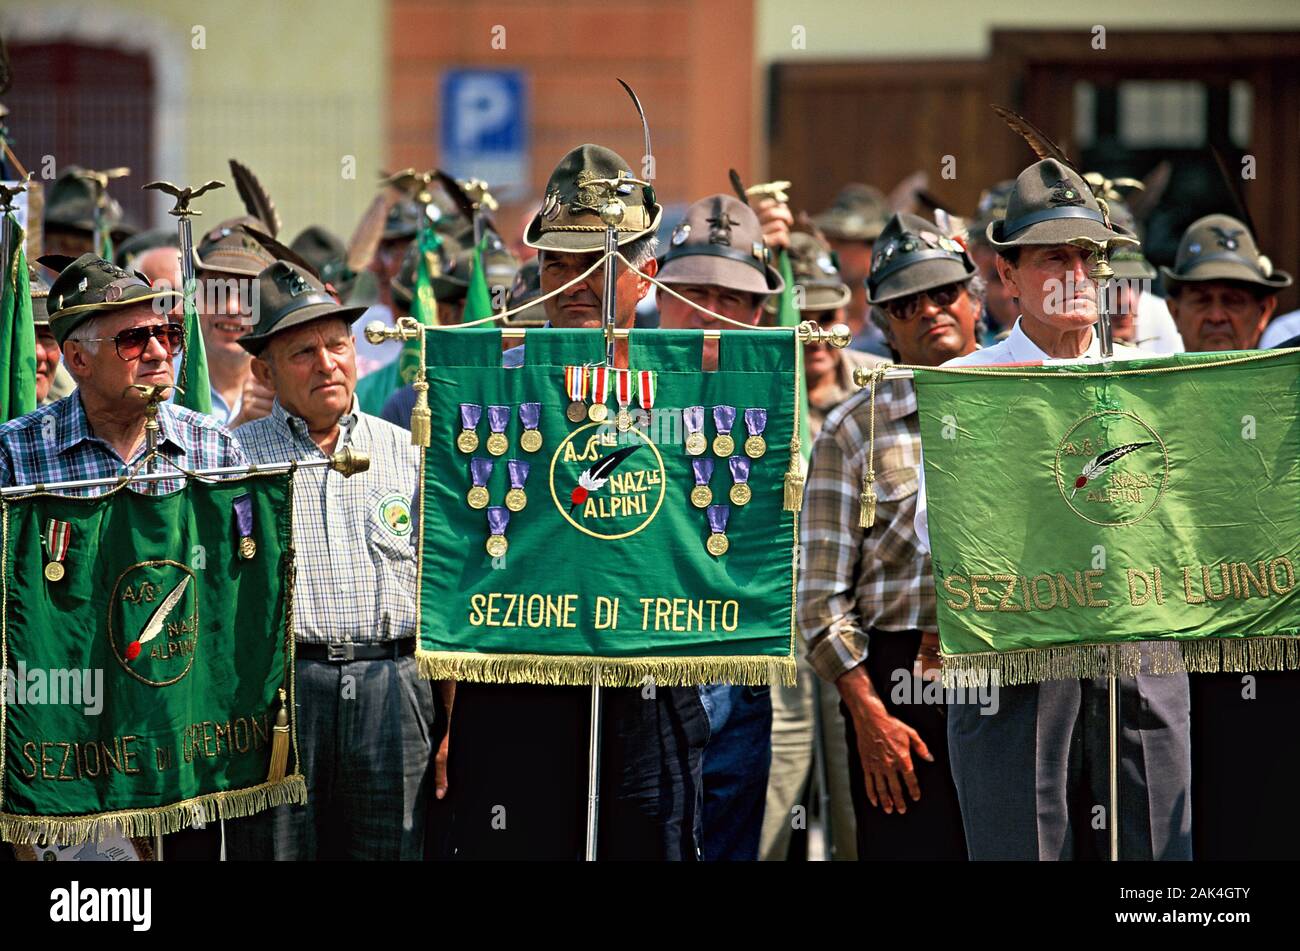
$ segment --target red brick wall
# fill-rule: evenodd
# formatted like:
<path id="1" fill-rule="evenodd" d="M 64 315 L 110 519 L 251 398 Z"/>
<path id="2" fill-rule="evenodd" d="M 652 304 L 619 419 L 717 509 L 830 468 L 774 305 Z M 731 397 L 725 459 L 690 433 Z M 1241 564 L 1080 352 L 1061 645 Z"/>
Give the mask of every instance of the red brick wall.
<path id="1" fill-rule="evenodd" d="M 468 66 L 523 68 L 528 71 L 531 116 L 531 175 L 537 196 L 558 159 L 573 146 L 592 141 L 613 148 L 636 167 L 643 148 L 635 110 L 615 78 L 622 78 L 635 88 L 649 118 L 657 167 L 655 183 L 661 202 L 686 202 L 728 188 L 727 169 L 733 166 L 752 181 L 754 45 L 752 0 L 660 0 L 656 2 L 567 0 L 458 0 L 454 2 L 391 0 L 389 14 L 388 167 L 432 168 L 437 162 L 439 125 L 438 85 L 443 69 Z M 506 49 L 491 49 L 493 26 L 506 27 Z"/>

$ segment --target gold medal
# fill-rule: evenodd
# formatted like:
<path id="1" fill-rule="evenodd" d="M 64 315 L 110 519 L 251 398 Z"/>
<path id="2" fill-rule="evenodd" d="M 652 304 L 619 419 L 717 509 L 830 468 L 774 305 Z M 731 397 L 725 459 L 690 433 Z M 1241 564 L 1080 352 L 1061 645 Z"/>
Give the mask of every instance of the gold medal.
<path id="1" fill-rule="evenodd" d="M 488 437 L 486 445 L 489 453 L 498 456 L 502 455 L 508 450 L 509 446 L 507 437 L 503 433 L 495 432 Z"/>
<path id="2" fill-rule="evenodd" d="M 734 440 L 729 434 L 718 434 L 713 441 L 713 450 L 714 454 L 720 457 L 730 457 L 734 452 L 735 447 Z"/>
<path id="3" fill-rule="evenodd" d="M 474 509 L 482 509 L 486 507 L 489 501 L 489 493 L 486 487 L 482 486 L 473 486 L 469 491 L 467 495 L 467 502 L 470 507 Z"/>
<path id="4" fill-rule="evenodd" d="M 487 553 L 494 558 L 503 556 L 507 552 L 508 544 L 506 538 L 501 535 L 492 535 L 487 539 L 486 546 Z"/>
<path id="5" fill-rule="evenodd" d="M 757 459 L 765 454 L 766 450 L 766 443 L 763 437 L 758 435 L 748 436 L 744 443 L 744 452 L 751 458 Z"/>
<path id="6" fill-rule="evenodd" d="M 590 421 L 599 423 L 605 421 L 608 417 L 608 407 L 602 403 L 594 403 L 587 409 L 587 415 Z"/>
<path id="7" fill-rule="evenodd" d="M 712 502 L 712 493 L 709 485 L 696 485 L 692 490 L 690 494 L 690 499 L 693 505 L 699 508 L 705 508 Z"/>
<path id="8" fill-rule="evenodd" d="M 585 403 L 579 400 L 575 400 L 570 403 L 566 410 L 566 416 L 570 422 L 577 423 L 582 421 L 587 415 L 587 408 Z"/>
<path id="9" fill-rule="evenodd" d="M 508 509 L 513 512 L 517 512 L 525 508 L 527 501 L 526 495 L 523 489 L 519 488 L 513 488 L 508 490 L 505 496 L 505 504 Z"/>
<path id="10" fill-rule="evenodd" d="M 472 430 L 466 429 L 461 432 L 457 438 L 457 446 L 460 451 L 464 453 L 472 453 L 478 448 L 479 442 L 479 438 L 476 432 Z"/>
<path id="11" fill-rule="evenodd" d="M 699 432 L 692 432 L 687 437 L 685 443 L 686 452 L 690 455 L 702 455 L 705 451 L 707 447 L 707 441 L 703 434 Z"/>
<path id="12" fill-rule="evenodd" d="M 729 547 L 729 540 L 725 534 L 715 533 L 709 536 L 706 543 L 706 548 L 709 553 L 715 556 L 720 556 L 726 553 Z"/>
<path id="13" fill-rule="evenodd" d="M 523 450 L 531 453 L 539 451 L 542 447 L 543 443 L 542 437 L 539 431 L 535 429 L 528 429 L 523 431 L 520 437 L 520 445 Z"/>
<path id="14" fill-rule="evenodd" d="M 65 575 L 65 570 L 62 564 L 58 562 L 50 562 L 45 565 L 44 571 L 44 575 L 47 580 L 51 582 L 56 582 L 62 579 Z"/>
<path id="15" fill-rule="evenodd" d="M 618 412 L 616 418 L 616 425 L 619 432 L 626 432 L 631 429 L 632 421 L 630 413 L 625 409 L 621 408 Z"/>
<path id="16" fill-rule="evenodd" d="M 732 503 L 738 506 L 745 505 L 752 497 L 752 491 L 747 483 L 736 483 L 730 488 L 729 497 Z"/>
<path id="17" fill-rule="evenodd" d="M 242 537 L 239 543 L 239 555 L 242 559 L 249 560 L 255 557 L 257 548 L 256 544 L 253 538 L 249 537 Z"/>

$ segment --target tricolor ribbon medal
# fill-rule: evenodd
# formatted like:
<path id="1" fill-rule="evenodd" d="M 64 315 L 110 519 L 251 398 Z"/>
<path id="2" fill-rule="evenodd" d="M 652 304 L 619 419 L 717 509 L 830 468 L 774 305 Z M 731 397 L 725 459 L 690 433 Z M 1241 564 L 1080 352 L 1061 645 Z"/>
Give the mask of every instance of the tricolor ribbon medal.
<path id="1" fill-rule="evenodd" d="M 592 368 L 592 402 L 587 412 L 589 420 L 596 422 L 604 422 L 608 416 L 608 409 L 606 403 L 608 399 L 610 368 L 605 366 L 597 366 Z"/>
<path id="2" fill-rule="evenodd" d="M 696 484 L 690 494 L 690 501 L 698 508 L 707 508 L 712 501 L 712 493 L 709 484 L 714 468 L 714 460 L 710 458 L 692 459 L 692 468 Z"/>
<path id="3" fill-rule="evenodd" d="M 46 527 L 44 541 L 49 560 L 44 569 L 44 577 L 51 582 L 57 582 L 65 576 L 65 569 L 62 563 L 70 544 L 72 529 L 71 523 L 54 519 L 48 519 Z"/>
<path id="4" fill-rule="evenodd" d="M 505 534 L 510 518 L 510 511 L 504 506 L 494 506 L 487 509 L 487 514 L 489 534 L 486 544 L 486 552 L 494 558 L 502 556 L 506 553 L 508 546 Z"/>
<path id="5" fill-rule="evenodd" d="M 752 497 L 752 491 L 748 482 L 752 461 L 745 456 L 736 455 L 729 458 L 729 467 L 734 481 L 729 493 L 730 502 L 738 506 L 744 506 Z"/>
<path id="6" fill-rule="evenodd" d="M 745 441 L 744 448 L 746 455 L 753 459 L 763 456 L 766 450 L 766 443 L 763 436 L 767 420 L 767 410 L 762 408 L 747 408 L 744 412 L 744 418 L 748 436 Z"/>
<path id="7" fill-rule="evenodd" d="M 539 430 L 541 402 L 527 402 L 521 404 L 519 408 L 520 423 L 523 428 L 519 442 L 520 446 L 525 452 L 534 453 L 542 448 L 543 440 Z"/>
<path id="8" fill-rule="evenodd" d="M 480 509 L 487 507 L 489 499 L 489 494 L 486 486 L 494 467 L 494 461 L 488 458 L 480 457 L 473 457 L 470 463 L 470 470 L 472 485 L 467 495 L 467 503 L 471 508 Z"/>
<path id="9" fill-rule="evenodd" d="M 249 560 L 255 557 L 257 548 L 253 535 L 253 512 L 251 496 L 244 493 L 233 500 L 233 512 L 235 520 L 237 533 L 239 538 L 238 552 L 240 559 Z"/>
<path id="10" fill-rule="evenodd" d="M 709 506 L 706 512 L 707 519 L 711 533 L 706 542 L 706 548 L 709 553 L 715 556 L 720 556 L 726 553 L 729 547 L 729 541 L 725 533 L 729 517 L 730 506 L 723 504 Z"/>
<path id="11" fill-rule="evenodd" d="M 486 446 L 489 453 L 496 456 L 502 455 L 510 448 L 505 432 L 509 424 L 512 413 L 512 407 L 505 405 L 490 405 L 487 407 L 489 426 L 491 432 L 487 440 Z"/>
<path id="12" fill-rule="evenodd" d="M 482 407 L 475 404 L 461 403 L 459 407 L 462 429 L 457 438 L 457 446 L 460 451 L 467 454 L 475 452 L 479 445 L 479 438 L 475 430 L 481 417 Z"/>
<path id="13" fill-rule="evenodd" d="M 732 406 L 720 405 L 713 408 L 715 427 L 717 434 L 713 442 L 713 448 L 714 454 L 720 457 L 729 457 L 734 453 L 735 447 L 734 440 L 730 434 L 736 417 L 736 408 Z"/>
<path id="14" fill-rule="evenodd" d="M 530 464 L 524 460 L 507 460 L 507 469 L 511 487 L 507 492 L 505 498 L 506 507 L 513 512 L 517 512 L 523 509 L 527 503 L 527 499 L 524 489 L 530 470 Z"/>
<path id="15" fill-rule="evenodd" d="M 565 376 L 565 390 L 570 402 L 566 410 L 566 416 L 570 422 L 577 423 L 582 421 L 587 416 L 586 402 L 588 379 L 586 372 L 586 368 L 582 366 L 566 366 L 564 370 Z"/>
<path id="16" fill-rule="evenodd" d="M 649 427 L 651 420 L 651 414 L 656 398 L 656 384 L 657 376 L 655 372 L 643 370 L 638 372 L 638 403 L 641 408 L 636 421 L 639 427 Z"/>
<path id="17" fill-rule="evenodd" d="M 685 449 L 688 455 L 702 455 L 707 447 L 707 442 L 702 432 L 704 420 L 704 406 L 691 406 L 683 409 L 683 424 L 687 432 L 685 443 Z"/>
<path id="18" fill-rule="evenodd" d="M 615 395 L 619 407 L 616 419 L 616 426 L 619 432 L 626 432 L 632 427 L 632 420 L 629 410 L 632 398 L 632 384 L 633 378 L 632 371 L 625 369 L 615 369 Z"/>

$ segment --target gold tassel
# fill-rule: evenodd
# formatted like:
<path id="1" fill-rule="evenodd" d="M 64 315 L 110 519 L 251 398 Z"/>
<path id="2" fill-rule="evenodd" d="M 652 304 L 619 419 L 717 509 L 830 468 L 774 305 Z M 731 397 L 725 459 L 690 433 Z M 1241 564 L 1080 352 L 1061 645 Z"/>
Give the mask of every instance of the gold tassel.
<path id="1" fill-rule="evenodd" d="M 860 501 L 859 528 L 870 528 L 874 525 L 877 501 L 877 497 L 874 487 L 874 472 L 868 468 L 863 480 Z"/>
<path id="2" fill-rule="evenodd" d="M 411 444 L 416 446 L 427 447 L 431 444 L 431 412 L 427 400 L 428 383 L 421 379 L 413 384 L 416 395 L 416 402 L 411 414 Z"/>
<path id="3" fill-rule="evenodd" d="M 790 460 L 788 469 L 784 477 L 783 492 L 784 500 L 783 507 L 785 511 L 798 512 L 802 509 L 803 492 L 805 480 L 802 471 L 799 439 L 796 432 L 790 443 Z"/>
<path id="4" fill-rule="evenodd" d="M 863 477 L 860 500 L 859 527 L 865 529 L 874 526 L 877 501 L 877 496 L 874 486 L 874 436 L 876 413 L 876 398 L 878 385 L 884 378 L 885 371 L 889 364 L 880 364 L 871 371 L 869 386 L 869 426 L 867 467 Z"/>
<path id="5" fill-rule="evenodd" d="M 281 687 L 278 692 L 280 704 L 272 734 L 271 760 L 267 778 L 267 783 L 277 783 L 282 781 L 286 773 L 288 757 L 290 733 L 285 690 Z"/>

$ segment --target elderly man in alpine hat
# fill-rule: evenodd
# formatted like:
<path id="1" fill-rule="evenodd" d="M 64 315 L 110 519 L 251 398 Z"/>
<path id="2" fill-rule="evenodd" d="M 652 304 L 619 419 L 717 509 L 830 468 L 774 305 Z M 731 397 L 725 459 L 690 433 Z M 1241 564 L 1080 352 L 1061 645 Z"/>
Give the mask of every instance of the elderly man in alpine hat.
<path id="1" fill-rule="evenodd" d="M 971 859 L 1072 859 L 1106 855 L 1108 829 L 1096 829 L 1088 818 L 1093 805 L 1104 800 L 1108 772 L 1105 680 L 1059 680 L 999 688 L 995 714 L 972 702 L 950 704 L 947 719 L 948 746 Z M 1089 277 L 1091 247 L 1135 244 L 1135 236 L 1108 221 L 1086 181 L 1056 159 L 1044 159 L 1020 172 L 1003 220 L 990 222 L 986 236 L 998 252 L 997 269 L 1011 295 L 1019 302 L 1021 313 L 1006 340 L 945 363 L 947 367 L 1039 362 L 1051 358 L 1093 363 L 1101 357 L 1095 325 L 1098 316 L 1097 287 Z M 1131 859 L 1191 859 L 1189 707 L 1187 674 L 1153 675 L 1119 678 L 1121 708 L 1143 710 L 1141 718 L 1128 718 L 1121 724 L 1120 856 Z M 923 471 L 916 512 L 916 532 L 928 550 L 928 524 Z M 1113 359 L 1143 357 L 1142 351 L 1116 344 Z M 1143 669 L 1150 669 L 1150 651 L 1143 645 Z"/>

